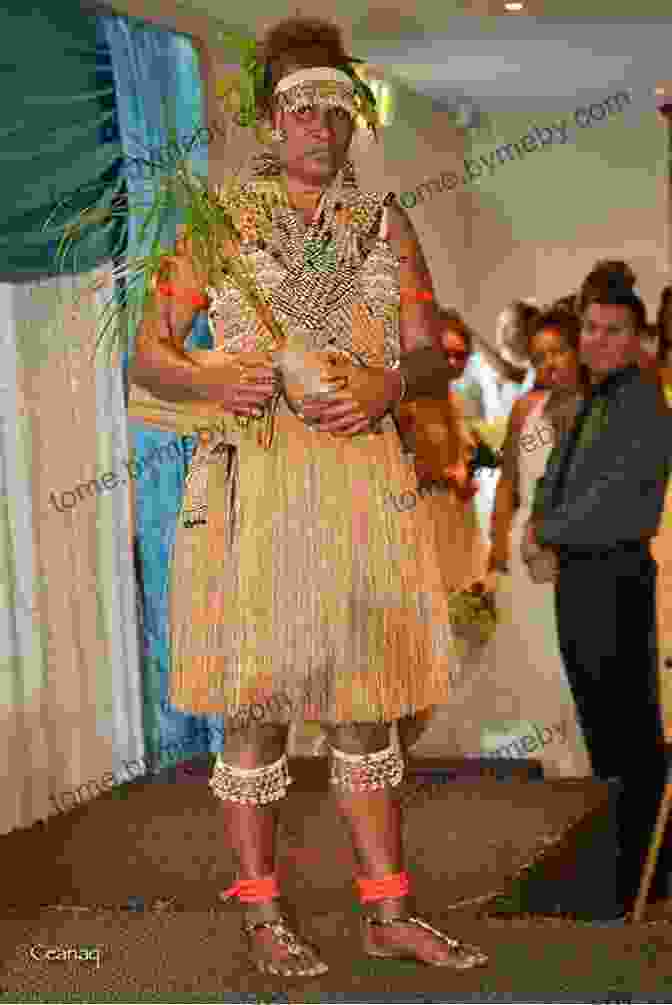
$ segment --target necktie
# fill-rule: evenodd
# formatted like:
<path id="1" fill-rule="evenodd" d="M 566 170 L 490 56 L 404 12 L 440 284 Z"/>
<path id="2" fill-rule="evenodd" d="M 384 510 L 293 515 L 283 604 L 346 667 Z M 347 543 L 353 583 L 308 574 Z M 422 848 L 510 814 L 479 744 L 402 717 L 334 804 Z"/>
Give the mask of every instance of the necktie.
<path id="1" fill-rule="evenodd" d="M 603 393 L 597 390 L 585 404 L 577 417 L 576 424 L 572 433 L 572 442 L 568 447 L 563 466 L 559 473 L 553 493 L 553 504 L 558 505 L 562 500 L 562 495 L 571 467 L 575 462 L 578 454 L 596 439 L 607 425 L 608 397 Z"/>
<path id="2" fill-rule="evenodd" d="M 587 447 L 595 438 L 599 436 L 606 426 L 608 405 L 608 397 L 602 393 L 596 393 L 591 399 L 589 409 L 583 421 L 575 447 L 573 455 Z"/>

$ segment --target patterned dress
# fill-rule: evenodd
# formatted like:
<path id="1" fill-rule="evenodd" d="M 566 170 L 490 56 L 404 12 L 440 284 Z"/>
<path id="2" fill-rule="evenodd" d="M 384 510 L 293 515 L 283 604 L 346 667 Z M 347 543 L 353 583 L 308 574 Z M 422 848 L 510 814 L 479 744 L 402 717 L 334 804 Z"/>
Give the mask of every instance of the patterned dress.
<path id="1" fill-rule="evenodd" d="M 501 577 L 496 602 L 500 621 L 493 637 L 471 664 L 465 662 L 466 672 L 458 692 L 462 716 L 456 727 L 444 709 L 438 709 L 414 752 L 416 756 L 480 756 L 530 758 L 541 762 L 545 777 L 579 777 L 591 775 L 590 763 L 558 646 L 553 584 L 534 584 L 520 554 L 523 530 L 530 516 L 536 482 L 543 474 L 555 434 L 544 413 L 550 391 L 530 410 L 518 439 L 518 494 L 520 502 L 510 528 L 510 575 Z"/>
<path id="2" fill-rule="evenodd" d="M 395 420 L 389 414 L 379 422 L 377 431 L 340 439 L 308 427 L 281 398 L 277 406 L 274 437 L 269 450 L 259 444 L 253 425 L 241 431 L 227 415 L 225 429 L 197 449 L 189 471 L 171 565 L 171 703 L 183 710 L 229 714 L 283 695 L 265 721 L 318 720 L 337 723 L 389 721 L 447 701 L 458 669 L 433 521 L 425 505 L 400 513 L 392 499 L 417 490 L 415 471 L 403 453 Z M 297 334 L 312 351 L 340 350 L 362 365 L 393 366 L 399 358 L 400 264 L 386 239 L 387 196 L 360 192 L 350 167 L 340 173 L 325 194 L 311 227 L 288 205 L 276 163 L 267 155 L 257 166 L 232 214 L 244 239 L 240 249 L 272 311 L 290 337 Z M 216 350 L 229 353 L 272 350 L 274 338 L 226 277 L 210 291 L 210 323 Z"/>

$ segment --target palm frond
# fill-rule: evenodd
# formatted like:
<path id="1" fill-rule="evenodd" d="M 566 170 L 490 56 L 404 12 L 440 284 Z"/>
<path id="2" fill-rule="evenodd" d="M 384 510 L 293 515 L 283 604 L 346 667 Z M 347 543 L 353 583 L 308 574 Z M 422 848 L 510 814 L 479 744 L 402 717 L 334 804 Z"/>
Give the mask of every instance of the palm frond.
<path id="1" fill-rule="evenodd" d="M 63 224 L 56 257 L 59 268 L 64 269 L 68 255 L 76 256 L 78 246 L 96 229 L 115 220 L 123 221 L 127 225 L 130 214 L 137 213 L 141 216 L 137 235 L 140 246 L 151 243 L 147 254 L 130 257 L 115 265 L 112 272 L 115 283 L 115 295 L 103 311 L 94 354 L 107 345 L 109 362 L 114 348 L 127 352 L 130 332 L 137 328 L 146 312 L 156 306 L 155 284 L 165 269 L 166 258 L 175 254 L 161 242 L 162 224 L 175 218 L 176 213 L 183 221 L 183 239 L 190 244 L 193 269 L 202 279 L 204 286 L 215 285 L 224 275 L 239 288 L 252 308 L 263 316 L 278 340 L 284 340 L 284 332 L 273 317 L 257 284 L 253 271 L 240 256 L 226 255 L 223 250 L 229 241 L 237 244 L 240 239 L 229 208 L 242 186 L 235 175 L 216 192 L 210 188 L 206 177 L 197 174 L 185 158 L 179 158 L 173 171 L 155 180 L 153 200 L 150 205 L 128 201 L 125 206 L 91 204 Z"/>

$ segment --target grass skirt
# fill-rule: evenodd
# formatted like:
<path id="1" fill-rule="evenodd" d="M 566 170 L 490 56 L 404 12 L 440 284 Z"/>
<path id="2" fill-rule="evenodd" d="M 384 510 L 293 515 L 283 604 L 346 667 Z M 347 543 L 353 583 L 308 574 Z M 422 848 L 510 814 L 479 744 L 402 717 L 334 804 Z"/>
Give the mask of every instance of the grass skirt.
<path id="1" fill-rule="evenodd" d="M 440 566 L 436 523 L 426 499 L 419 498 L 413 466 L 404 459 L 396 427 L 389 417 L 382 422 L 383 433 L 338 439 L 309 428 L 281 402 L 272 449 L 263 451 L 256 443 L 256 431 L 227 427 L 226 440 L 237 445 L 233 466 L 224 460 L 208 465 L 208 525 L 184 528 L 182 514 L 190 505 L 188 483 L 177 529 L 170 582 L 171 702 L 176 708 L 199 714 L 218 713 L 229 715 L 254 704 L 264 707 L 264 721 L 318 720 L 336 723 L 389 721 L 448 701 L 459 668 L 450 627 L 446 586 L 450 576 Z M 391 499 L 415 495 L 415 506 L 401 511 Z"/>

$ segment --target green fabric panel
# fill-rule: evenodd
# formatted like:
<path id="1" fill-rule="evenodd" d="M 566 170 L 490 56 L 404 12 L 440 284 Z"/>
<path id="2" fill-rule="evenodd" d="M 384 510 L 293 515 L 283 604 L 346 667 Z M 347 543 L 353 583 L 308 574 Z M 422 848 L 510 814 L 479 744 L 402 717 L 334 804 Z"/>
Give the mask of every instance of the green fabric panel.
<path id="1" fill-rule="evenodd" d="M 69 0 L 33 5 L 10 0 L 0 8 L 0 30 L 5 58 L 0 67 L 3 98 L 0 107 L 0 281 L 18 281 L 56 274 L 59 270 L 55 255 L 64 222 L 99 199 L 108 205 L 121 181 L 119 174 L 121 147 L 116 143 L 103 143 L 104 129 L 114 128 L 116 105 L 109 51 L 99 33 L 96 16 L 83 14 L 79 3 Z M 77 249 L 77 259 L 66 258 L 65 271 L 88 271 L 111 257 L 120 239 L 120 224 L 116 220 L 101 228 Z M 57 214 L 52 228 L 44 228 L 57 202 L 69 195 L 70 203 Z"/>

